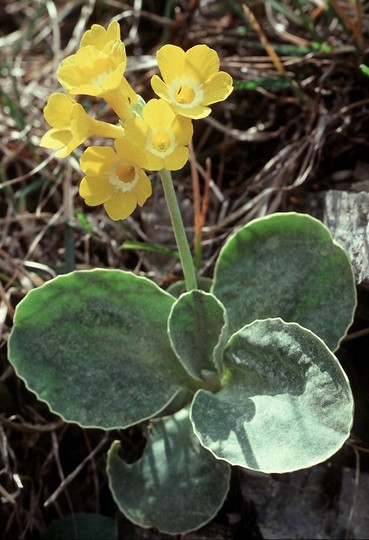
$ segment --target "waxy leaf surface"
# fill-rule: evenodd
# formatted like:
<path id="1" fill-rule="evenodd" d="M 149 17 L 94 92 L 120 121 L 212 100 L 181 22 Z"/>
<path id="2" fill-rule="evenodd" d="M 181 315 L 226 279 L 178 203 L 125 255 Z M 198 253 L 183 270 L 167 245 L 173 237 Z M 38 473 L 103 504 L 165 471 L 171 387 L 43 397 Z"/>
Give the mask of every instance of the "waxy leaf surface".
<path id="1" fill-rule="evenodd" d="M 223 351 L 226 341 L 227 320 L 224 308 L 220 302 L 211 294 L 199 290 L 195 290 L 184 294 L 174 303 L 168 321 L 168 330 L 172 346 L 178 357 L 191 376 L 199 380 L 202 380 L 202 370 L 206 371 L 222 373 L 222 359 Z"/>
<path id="2" fill-rule="evenodd" d="M 188 411 L 184 408 L 172 417 L 153 422 L 152 428 L 143 457 L 135 464 L 128 464 L 121 460 L 118 454 L 120 442 L 113 443 L 108 455 L 108 469 L 109 483 L 113 496 L 121 511 L 133 522 L 143 527 L 154 527 L 160 531 L 172 534 L 182 534 L 197 529 L 212 519 L 222 505 L 229 489 L 230 467 L 225 461 L 216 460 L 210 452 L 203 448 L 194 434 L 188 416 Z"/>
<path id="3" fill-rule="evenodd" d="M 286 323 L 279 318 L 257 321 L 243 328 L 231 337 L 226 347 L 224 360 L 226 371 L 224 386 L 216 395 L 201 389 L 195 395 L 191 411 L 191 417 L 195 432 L 203 445 L 217 457 L 226 460 L 231 464 L 269 473 L 282 473 L 312 466 L 328 458 L 338 450 L 349 436 L 353 413 L 353 400 L 348 380 L 338 361 L 322 340 L 308 330 L 294 323 Z"/>
<path id="4" fill-rule="evenodd" d="M 356 295 L 354 277 L 351 265 L 345 251 L 333 241 L 330 232 L 322 223 L 308 215 L 289 213 L 281 213 L 254 220 L 230 237 L 222 249 L 216 264 L 213 286 L 211 291 L 225 306 L 229 318 L 230 334 L 257 319 L 281 317 L 284 321 L 295 322 L 309 329 L 322 338 L 331 350 L 336 350 L 352 322 L 356 301 Z"/>
<path id="5" fill-rule="evenodd" d="M 18 306 L 9 343 L 9 357 L 20 377 L 25 380 L 27 386 L 67 421 L 74 421 L 86 427 L 98 427 L 109 429 L 129 426 L 154 415 L 166 406 L 183 387 L 190 387 L 194 381 L 188 376 L 172 351 L 167 333 L 167 321 L 174 299 L 149 280 L 118 270 L 93 270 L 76 272 L 59 277 L 30 292 Z"/>

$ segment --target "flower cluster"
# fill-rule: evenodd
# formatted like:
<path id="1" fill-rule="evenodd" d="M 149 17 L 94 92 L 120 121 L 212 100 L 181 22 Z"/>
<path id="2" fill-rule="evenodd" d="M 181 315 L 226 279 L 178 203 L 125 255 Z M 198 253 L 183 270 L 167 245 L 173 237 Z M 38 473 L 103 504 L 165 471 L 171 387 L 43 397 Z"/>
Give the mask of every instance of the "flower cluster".
<path id="1" fill-rule="evenodd" d="M 130 85 L 124 75 L 127 61 L 125 47 L 120 37 L 120 26 L 114 19 L 106 29 L 96 23 L 83 36 L 78 51 L 63 60 L 56 75 L 66 93 L 52 93 L 44 110 L 45 119 L 52 128 L 41 138 L 40 146 L 55 149 L 57 157 L 65 157 L 92 136 L 106 137 L 114 140 L 114 147 L 89 146 L 81 157 L 80 165 L 84 175 L 80 187 L 80 194 L 87 204 L 93 206 L 103 204 L 110 218 L 114 220 L 127 218 L 138 205 L 142 206 L 151 194 L 151 184 L 144 170 L 159 171 L 163 169 L 176 170 L 182 168 L 188 159 L 188 146 L 193 134 L 192 120 L 206 117 L 211 112 L 209 105 L 226 99 L 232 90 L 232 77 L 226 73 L 219 71 L 219 59 L 217 53 L 205 45 L 194 46 L 186 52 L 177 46 L 165 45 L 157 53 L 158 66 L 163 79 L 154 74 L 151 81 L 152 87 L 159 99 L 152 99 L 146 104 Z M 76 101 L 76 97 L 82 95 L 104 99 L 117 115 L 117 125 L 97 120 L 89 116 L 81 104 Z"/>

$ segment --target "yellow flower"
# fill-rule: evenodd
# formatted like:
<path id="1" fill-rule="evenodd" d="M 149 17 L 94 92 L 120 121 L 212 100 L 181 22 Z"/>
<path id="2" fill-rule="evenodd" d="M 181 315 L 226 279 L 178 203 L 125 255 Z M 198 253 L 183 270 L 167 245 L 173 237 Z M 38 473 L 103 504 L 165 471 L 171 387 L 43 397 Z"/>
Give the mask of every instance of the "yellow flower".
<path id="1" fill-rule="evenodd" d="M 40 142 L 40 146 L 53 149 L 59 149 L 56 153 L 56 157 L 66 157 L 89 137 L 94 135 L 112 138 L 124 137 L 124 130 L 121 126 L 117 126 L 90 118 L 81 105 L 77 103 L 66 95 L 61 93 L 54 93 L 50 97 L 44 111 L 45 119 L 52 128 L 45 133 Z"/>
<path id="2" fill-rule="evenodd" d="M 122 77 L 126 67 L 126 54 L 124 45 L 120 40 L 108 41 L 101 51 L 94 46 L 90 45 L 81 48 L 74 54 L 69 56 L 62 61 L 57 73 L 58 79 L 61 85 L 72 95 L 83 94 L 93 96 L 101 96 L 105 93 L 115 89 L 119 86 Z"/>
<path id="3" fill-rule="evenodd" d="M 124 44 L 119 40 L 108 41 L 104 46 L 102 38 L 99 42 L 100 49 L 92 45 L 87 45 L 81 48 L 74 54 L 64 59 L 59 68 L 57 74 L 60 84 L 66 89 L 67 93 L 73 96 L 81 94 L 105 99 L 123 122 L 132 114 L 132 106 L 140 99 L 123 76 L 126 66 L 126 54 Z M 88 36 L 87 43 L 93 39 Z"/>
<path id="4" fill-rule="evenodd" d="M 87 30 L 83 35 L 80 44 L 80 48 L 90 45 L 94 46 L 99 50 L 103 51 L 106 44 L 110 41 L 120 40 L 120 28 L 119 23 L 115 20 L 113 20 L 106 29 L 100 25 L 96 24 L 92 25 L 91 29 Z"/>
<path id="5" fill-rule="evenodd" d="M 137 94 L 135 92 L 126 79 L 123 76 L 120 83 L 116 90 L 106 94 L 104 98 L 115 112 L 123 123 L 130 117 L 142 108 L 143 99 Z"/>
<path id="6" fill-rule="evenodd" d="M 171 104 L 176 113 L 195 119 L 203 118 L 209 115 L 211 111 L 208 105 L 221 101 L 227 98 L 233 89 L 231 76 L 225 72 L 219 71 L 219 58 L 216 51 L 205 45 L 197 45 L 191 48 L 186 52 L 179 47 L 172 45 L 165 45 L 157 53 L 158 64 L 163 80 L 156 75 L 152 77 L 151 84 L 154 91 L 158 96 Z"/>
<path id="7" fill-rule="evenodd" d="M 137 205 L 142 206 L 152 192 L 151 183 L 142 168 L 146 166 L 146 156 L 141 148 L 124 138 L 115 141 L 115 151 L 109 147 L 92 146 L 85 151 L 80 162 L 81 168 L 85 175 L 81 182 L 79 191 L 86 204 L 92 206 L 103 204 L 107 213 L 112 220 L 126 219 L 135 209 Z"/>
<path id="8" fill-rule="evenodd" d="M 188 159 L 188 149 L 186 146 L 190 141 L 193 133 L 193 129 L 191 119 L 176 115 L 170 105 L 163 100 L 151 99 L 144 107 L 142 111 L 142 118 L 136 117 L 129 118 L 125 124 L 126 136 L 137 144 L 146 151 L 147 161 L 146 168 L 154 171 L 163 169 L 172 170 L 177 170 L 183 167 Z"/>

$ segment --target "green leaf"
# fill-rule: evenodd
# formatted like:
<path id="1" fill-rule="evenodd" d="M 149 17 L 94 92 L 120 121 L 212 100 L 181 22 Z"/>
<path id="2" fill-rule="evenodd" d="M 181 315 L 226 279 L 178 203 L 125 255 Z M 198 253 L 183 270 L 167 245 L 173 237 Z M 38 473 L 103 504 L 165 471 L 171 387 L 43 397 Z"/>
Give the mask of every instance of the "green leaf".
<path id="1" fill-rule="evenodd" d="M 53 521 L 46 531 L 42 536 L 42 540 L 118 540 L 118 533 L 116 523 L 110 518 L 100 515 L 85 513 L 75 513 L 67 516 L 61 519 Z"/>
<path id="2" fill-rule="evenodd" d="M 141 460 L 133 464 L 125 464 L 118 455 L 120 443 L 116 441 L 108 452 L 108 469 L 109 483 L 113 496 L 121 511 L 133 522 L 143 527 L 154 527 L 163 533 L 176 534 L 183 534 L 197 529 L 212 519 L 222 505 L 229 488 L 230 468 L 227 463 L 214 459 L 211 453 L 203 448 L 194 434 L 188 416 L 188 411 L 184 408 L 174 416 L 166 419 L 154 422 L 144 455 Z"/>
<path id="3" fill-rule="evenodd" d="M 276 92 L 290 87 L 290 82 L 284 78 L 262 77 L 257 77 L 244 81 L 235 81 L 236 84 L 234 86 L 236 90 L 254 90 L 257 88 L 266 88 L 269 90 Z"/>
<path id="4" fill-rule="evenodd" d="M 173 304 L 168 323 L 168 332 L 172 347 L 183 365 L 191 376 L 199 380 L 204 380 L 204 372 L 217 372 L 221 374 L 223 369 L 222 358 L 224 347 L 226 342 L 227 320 L 225 309 L 214 295 L 198 290 L 194 290 L 184 294 Z"/>
<path id="5" fill-rule="evenodd" d="M 167 333 L 167 321 L 174 299 L 149 280 L 124 271 L 95 269 L 91 271 L 81 271 L 58 277 L 29 293 L 17 307 L 14 325 L 9 342 L 9 357 L 19 376 L 25 381 L 28 388 L 66 420 L 76 422 L 86 427 L 123 428 L 155 415 L 166 406 L 183 387 L 190 387 L 195 383 L 186 373 L 172 351 Z"/>
<path id="6" fill-rule="evenodd" d="M 268 319 L 245 326 L 230 338 L 225 351 L 225 366 L 227 370 L 224 387 L 215 395 L 201 389 L 196 393 L 192 404 L 191 417 L 195 432 L 203 445 L 218 457 L 232 464 L 268 473 L 284 473 L 312 466 L 327 459 L 341 447 L 349 435 L 353 416 L 353 399 L 348 380 L 337 359 L 320 338 L 296 323 L 286 323 L 280 319 Z"/>
<path id="7" fill-rule="evenodd" d="M 281 213 L 252 221 L 228 240 L 222 249 L 216 265 L 212 291 L 225 307 L 229 318 L 230 334 L 257 319 L 280 317 L 286 321 L 295 322 L 311 330 L 325 341 L 332 351 L 336 349 L 352 323 L 356 302 L 356 294 L 354 276 L 350 262 L 344 250 L 334 242 L 329 231 L 322 223 L 308 215 L 292 213 Z"/>
<path id="8" fill-rule="evenodd" d="M 162 246 L 145 242 L 135 241 L 126 241 L 121 245 L 121 249 L 134 250 L 139 250 L 152 252 L 167 255 L 179 260 L 180 259 L 178 251 L 173 250 L 164 246 Z"/>
<path id="9" fill-rule="evenodd" d="M 369 76 L 369 66 L 367 66 L 364 64 L 360 64 L 360 66 L 359 66 L 362 72 L 367 76 Z"/>

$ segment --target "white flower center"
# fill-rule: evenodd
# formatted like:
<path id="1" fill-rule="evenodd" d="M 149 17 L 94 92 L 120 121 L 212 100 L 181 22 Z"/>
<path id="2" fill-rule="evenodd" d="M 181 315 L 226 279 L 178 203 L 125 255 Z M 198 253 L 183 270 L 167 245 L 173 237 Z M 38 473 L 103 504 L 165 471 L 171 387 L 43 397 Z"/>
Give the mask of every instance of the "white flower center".
<path id="1" fill-rule="evenodd" d="M 147 139 L 146 149 L 155 155 L 159 157 L 163 158 L 171 154 L 176 146 L 175 138 L 173 133 L 166 130 L 156 130 L 150 132 Z"/>
<path id="2" fill-rule="evenodd" d="M 90 83 L 93 86 L 100 88 L 102 87 L 109 73 L 102 73 L 92 79 Z"/>
<path id="3" fill-rule="evenodd" d="M 192 108 L 198 106 L 203 100 L 203 92 L 201 84 L 197 79 L 186 77 L 176 77 L 171 83 L 168 91 L 170 99 L 181 107 L 186 108 Z"/>
<path id="4" fill-rule="evenodd" d="M 120 161 L 111 171 L 109 175 L 109 182 L 118 190 L 124 192 L 128 192 L 134 189 L 138 182 L 139 178 L 138 171 L 136 167 L 131 163 L 127 161 Z"/>

